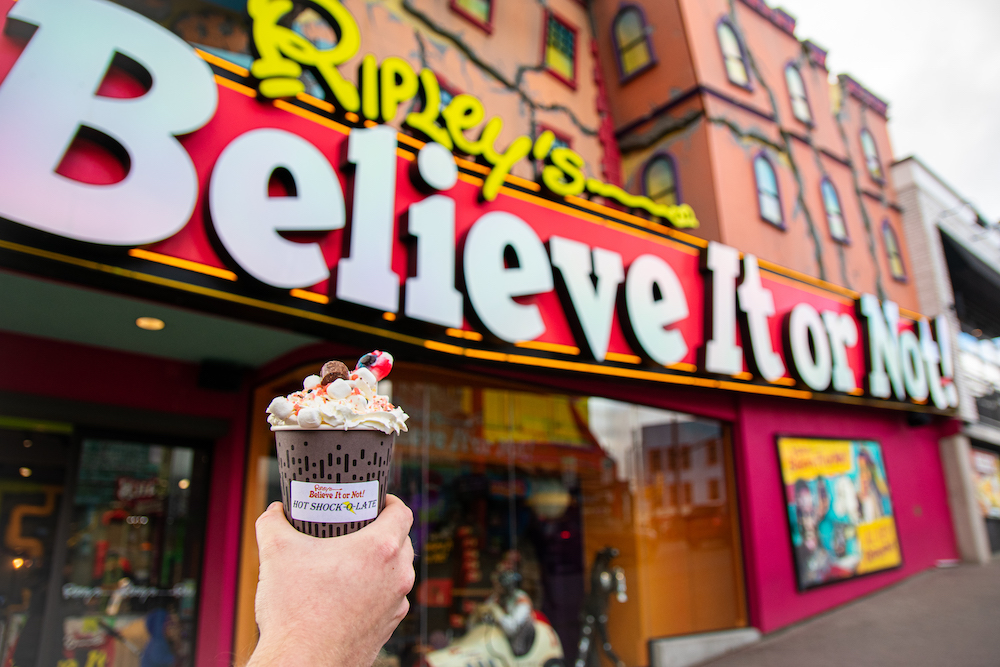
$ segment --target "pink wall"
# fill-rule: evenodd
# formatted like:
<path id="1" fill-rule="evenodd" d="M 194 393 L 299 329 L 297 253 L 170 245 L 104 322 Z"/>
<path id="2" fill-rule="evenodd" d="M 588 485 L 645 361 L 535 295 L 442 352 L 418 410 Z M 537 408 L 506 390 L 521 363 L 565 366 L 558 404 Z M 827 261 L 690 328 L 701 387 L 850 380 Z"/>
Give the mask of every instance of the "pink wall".
<path id="1" fill-rule="evenodd" d="M 734 437 L 743 533 L 746 577 L 751 624 L 767 633 L 862 596 L 933 566 L 937 559 L 957 557 L 943 474 L 938 451 L 938 439 L 945 434 L 946 422 L 916 428 L 908 427 L 904 413 L 868 408 L 817 403 L 800 403 L 755 397 L 742 397 L 739 405 Z M 775 438 L 779 435 L 791 435 L 874 440 L 881 442 L 902 551 L 903 564 L 900 568 L 802 592 L 798 592 Z"/>

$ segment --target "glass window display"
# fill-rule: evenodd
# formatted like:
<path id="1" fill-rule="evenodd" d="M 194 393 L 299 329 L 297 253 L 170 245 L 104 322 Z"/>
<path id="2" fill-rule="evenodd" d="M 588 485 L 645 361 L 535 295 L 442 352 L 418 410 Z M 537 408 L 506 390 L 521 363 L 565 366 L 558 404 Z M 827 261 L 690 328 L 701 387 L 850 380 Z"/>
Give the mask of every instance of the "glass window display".
<path id="1" fill-rule="evenodd" d="M 84 439 L 71 511 L 58 614 L 61 620 L 62 648 L 60 667 L 79 667 L 98 664 L 122 666 L 193 665 L 195 606 L 203 542 L 207 454 L 191 448 L 100 439 Z"/>

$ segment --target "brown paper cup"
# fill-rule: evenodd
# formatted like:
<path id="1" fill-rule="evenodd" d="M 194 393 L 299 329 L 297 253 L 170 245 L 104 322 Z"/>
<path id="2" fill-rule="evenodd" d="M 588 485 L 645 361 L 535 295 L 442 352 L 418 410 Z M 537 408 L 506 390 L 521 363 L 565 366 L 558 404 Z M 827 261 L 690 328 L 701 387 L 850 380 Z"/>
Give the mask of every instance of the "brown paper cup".
<path id="1" fill-rule="evenodd" d="M 281 483 L 282 500 L 286 517 L 298 531 L 317 537 L 335 537 L 355 532 L 374 520 L 385 507 L 386 491 L 395 435 L 374 430 L 294 429 L 279 428 L 274 430 Z"/>

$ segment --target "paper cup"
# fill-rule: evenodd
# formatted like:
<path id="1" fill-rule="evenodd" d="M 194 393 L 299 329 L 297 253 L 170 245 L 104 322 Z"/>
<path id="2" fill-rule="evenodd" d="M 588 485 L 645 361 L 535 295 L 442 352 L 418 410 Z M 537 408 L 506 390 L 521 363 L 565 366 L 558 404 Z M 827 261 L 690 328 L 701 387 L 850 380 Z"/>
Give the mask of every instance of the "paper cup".
<path id="1" fill-rule="evenodd" d="M 395 435 L 373 430 L 301 429 L 277 427 L 272 429 L 275 434 L 283 504 L 286 517 L 298 531 L 317 537 L 335 537 L 355 532 L 374 520 L 384 508 Z"/>

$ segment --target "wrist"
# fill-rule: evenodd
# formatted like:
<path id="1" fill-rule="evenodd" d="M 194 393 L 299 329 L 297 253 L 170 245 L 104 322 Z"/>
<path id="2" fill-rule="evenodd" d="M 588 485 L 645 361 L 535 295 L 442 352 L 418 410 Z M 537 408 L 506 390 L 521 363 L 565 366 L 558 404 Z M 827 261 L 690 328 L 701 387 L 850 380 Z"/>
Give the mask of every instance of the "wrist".
<path id="1" fill-rule="evenodd" d="M 246 667 L 312 667 L 335 666 L 335 661 L 331 652 L 324 650 L 313 641 L 306 639 L 286 635 L 279 637 L 261 636 Z"/>

